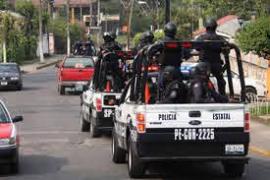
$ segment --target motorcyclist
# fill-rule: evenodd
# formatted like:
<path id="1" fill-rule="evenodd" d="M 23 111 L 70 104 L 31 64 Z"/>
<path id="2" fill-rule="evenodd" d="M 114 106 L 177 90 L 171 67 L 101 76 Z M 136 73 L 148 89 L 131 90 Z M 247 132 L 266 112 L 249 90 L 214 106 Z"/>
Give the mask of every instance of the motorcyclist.
<path id="1" fill-rule="evenodd" d="M 222 72 L 223 66 L 223 62 L 221 58 L 222 48 L 220 47 L 214 47 L 216 48 L 200 49 L 199 48 L 200 53 L 199 57 L 200 61 L 209 63 L 211 72 L 213 75 L 217 80 L 218 88 L 219 92 L 221 95 L 225 95 L 225 89 L 226 83 L 223 76 L 223 70 Z M 216 21 L 212 17 L 205 22 L 206 33 L 205 33 L 197 38 L 198 41 L 211 40 L 221 41 L 225 41 L 226 40 L 222 37 L 216 34 L 216 30 L 218 25 Z"/>

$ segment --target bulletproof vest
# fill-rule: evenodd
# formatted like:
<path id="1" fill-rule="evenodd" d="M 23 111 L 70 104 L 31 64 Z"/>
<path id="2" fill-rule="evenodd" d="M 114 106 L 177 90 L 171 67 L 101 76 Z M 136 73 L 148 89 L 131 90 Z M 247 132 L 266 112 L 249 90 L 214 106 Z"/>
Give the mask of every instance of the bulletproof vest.
<path id="1" fill-rule="evenodd" d="M 182 63 L 182 58 L 181 47 L 176 47 L 178 48 L 171 48 L 173 49 L 165 48 L 164 49 L 159 57 L 159 62 L 163 67 L 165 66 L 169 66 L 180 67 L 181 61 Z M 161 43 L 176 41 L 178 40 L 169 37 L 165 37 L 163 41 Z"/>
<path id="2" fill-rule="evenodd" d="M 204 62 L 208 62 L 211 64 L 209 65 L 214 64 L 218 63 L 218 64 L 222 63 L 221 56 L 222 55 L 220 55 L 222 51 L 221 47 L 216 46 L 212 46 L 210 47 L 204 48 L 199 50 L 200 52 L 199 57 L 200 61 Z M 215 40 L 224 41 L 226 40 L 222 37 L 218 35 L 214 32 L 208 32 L 200 36 L 197 40 L 201 41 L 206 40 Z"/>

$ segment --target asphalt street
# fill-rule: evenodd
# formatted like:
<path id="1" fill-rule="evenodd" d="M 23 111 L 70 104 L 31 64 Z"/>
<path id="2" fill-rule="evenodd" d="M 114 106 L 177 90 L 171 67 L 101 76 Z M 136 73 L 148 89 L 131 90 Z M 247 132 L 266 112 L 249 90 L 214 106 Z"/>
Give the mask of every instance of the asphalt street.
<path id="1" fill-rule="evenodd" d="M 17 124 L 21 136 L 20 161 L 20 173 L 17 175 L 12 175 L 8 173 L 8 169 L 4 166 L 0 166 L 0 180 L 47 180 L 51 179 L 64 180 L 83 180 L 98 179 L 102 180 L 113 179 L 129 179 L 126 164 L 118 165 L 114 164 L 111 160 L 111 138 L 107 136 L 95 139 L 91 139 L 88 133 L 81 133 L 79 121 L 80 116 L 79 95 L 72 93 L 65 96 L 59 96 L 57 92 L 56 77 L 56 73 L 54 68 L 51 67 L 34 73 L 25 75 L 24 78 L 24 88 L 21 92 L 13 91 L 0 91 L 0 97 L 6 104 L 13 115 L 24 115 L 24 122 Z M 224 175 L 221 165 L 218 163 L 206 164 L 208 163 L 171 163 L 169 164 L 151 164 L 147 173 L 146 179 L 170 179 L 193 180 L 201 179 L 214 180 L 220 180 L 231 179 Z M 243 180 L 266 180 L 270 179 L 270 158 L 250 153 L 251 160 L 247 167 Z M 265 144 L 270 142 L 261 142 Z"/>

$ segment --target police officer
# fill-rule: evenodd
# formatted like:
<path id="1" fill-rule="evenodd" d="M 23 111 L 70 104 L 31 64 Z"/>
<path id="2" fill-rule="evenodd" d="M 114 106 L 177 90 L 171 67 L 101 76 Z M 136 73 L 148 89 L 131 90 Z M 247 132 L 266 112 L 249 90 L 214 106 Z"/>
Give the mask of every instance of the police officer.
<path id="1" fill-rule="evenodd" d="M 185 103 L 187 98 L 186 93 L 187 95 L 187 90 L 185 85 L 180 81 L 179 77 L 178 66 L 177 68 L 173 66 L 166 66 L 163 70 L 163 75 L 164 91 L 160 102 L 163 103 L 173 104 L 176 103 Z"/>
<path id="2" fill-rule="evenodd" d="M 222 72 L 223 66 L 223 62 L 221 58 L 222 49 L 220 47 L 216 47 L 214 48 L 202 49 L 198 50 L 200 51 L 200 55 L 199 57 L 200 61 L 209 63 L 210 65 L 211 72 L 215 77 L 217 80 L 219 93 L 222 95 L 225 95 L 225 89 L 226 83 L 223 77 L 223 70 Z M 216 34 L 216 30 L 218 25 L 216 21 L 212 18 L 210 18 L 205 22 L 206 33 L 197 38 L 198 41 L 211 40 L 225 41 L 226 40 L 222 37 Z"/>
<path id="3" fill-rule="evenodd" d="M 153 44 L 154 40 L 154 35 L 151 31 L 147 31 L 143 33 L 142 34 L 140 38 L 140 42 L 136 48 L 137 51 L 141 50 L 143 47 Z"/>
<path id="4" fill-rule="evenodd" d="M 116 37 L 115 33 L 111 32 L 105 32 L 103 36 L 104 42 L 105 43 L 101 45 L 100 50 L 110 50 L 108 51 L 122 50 L 122 49 L 119 43 L 115 41 Z"/>

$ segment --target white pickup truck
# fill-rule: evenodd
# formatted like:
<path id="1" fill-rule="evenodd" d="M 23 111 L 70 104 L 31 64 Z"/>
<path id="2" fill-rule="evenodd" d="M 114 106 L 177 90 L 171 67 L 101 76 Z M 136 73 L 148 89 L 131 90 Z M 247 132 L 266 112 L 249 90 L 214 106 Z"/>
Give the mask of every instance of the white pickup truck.
<path id="1" fill-rule="evenodd" d="M 159 161 L 218 161 L 222 162 L 225 172 L 229 175 L 235 177 L 243 176 L 242 175 L 249 158 L 247 157 L 249 144 L 249 125 L 250 117 L 244 103 L 244 99 L 238 102 L 191 104 L 192 103 L 165 104 L 158 102 L 146 102 L 145 97 L 146 96 L 145 87 L 141 84 L 152 82 L 151 88 L 156 89 L 154 86 L 158 87 L 158 76 L 146 72 L 141 76 L 137 76 L 133 78 L 126 87 L 120 99 L 119 105 L 116 109 L 112 139 L 112 160 L 116 163 L 125 163 L 126 153 L 128 154 L 128 170 L 130 177 L 135 178 L 143 176 L 148 162 Z M 156 93 L 150 91 L 152 95 Z"/>
<path id="2" fill-rule="evenodd" d="M 113 124 L 113 119 L 115 108 L 116 101 L 120 98 L 121 93 L 104 92 L 100 92 L 95 90 L 93 86 L 93 81 L 91 80 L 89 84 L 88 90 L 83 92 L 81 96 L 81 132 L 90 131 L 90 136 L 93 137 L 97 137 L 103 132 L 107 131 L 107 132 L 112 130 Z"/>

